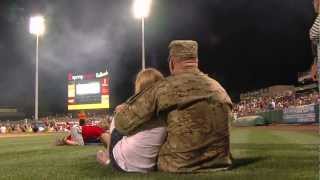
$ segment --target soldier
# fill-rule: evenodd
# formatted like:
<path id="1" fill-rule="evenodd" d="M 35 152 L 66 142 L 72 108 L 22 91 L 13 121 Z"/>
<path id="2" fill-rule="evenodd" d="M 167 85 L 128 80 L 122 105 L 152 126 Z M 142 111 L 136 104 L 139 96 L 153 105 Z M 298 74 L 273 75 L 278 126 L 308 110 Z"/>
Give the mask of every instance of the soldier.
<path id="1" fill-rule="evenodd" d="M 161 148 L 158 159 L 158 169 L 163 171 L 184 173 L 189 172 L 214 171 L 228 168 L 232 165 L 229 143 L 229 125 L 228 121 L 232 118 L 232 103 L 228 95 L 218 82 L 204 74 L 198 69 L 198 49 L 197 42 L 188 40 L 188 41 L 177 40 L 170 43 L 169 48 L 169 65 L 171 76 L 136 95 L 127 101 L 126 105 L 122 105 L 120 110 L 115 116 L 115 126 L 117 130 L 124 134 L 130 134 L 138 131 L 141 126 L 150 122 L 156 115 L 158 119 L 166 120 L 168 136 L 164 144 Z"/>

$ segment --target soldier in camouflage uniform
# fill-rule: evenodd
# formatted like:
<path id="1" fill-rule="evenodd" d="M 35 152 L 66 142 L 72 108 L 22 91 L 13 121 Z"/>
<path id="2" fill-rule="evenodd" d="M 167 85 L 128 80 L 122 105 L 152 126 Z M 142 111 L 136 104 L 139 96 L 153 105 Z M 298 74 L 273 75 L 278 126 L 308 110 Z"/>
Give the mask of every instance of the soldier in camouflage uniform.
<path id="1" fill-rule="evenodd" d="M 115 126 L 122 134 L 131 134 L 139 130 L 140 126 L 150 123 L 155 119 L 166 121 L 168 134 L 166 140 L 160 151 L 158 159 L 158 169 L 163 171 L 184 173 L 189 172 L 214 171 L 230 167 L 232 163 L 229 142 L 229 121 L 232 115 L 232 103 L 227 93 L 219 83 L 201 72 L 198 68 L 198 51 L 197 42 L 193 41 L 179 41 L 172 41 L 169 46 L 169 64 L 171 75 L 164 80 L 132 97 L 122 106 L 120 111 L 115 115 Z"/>

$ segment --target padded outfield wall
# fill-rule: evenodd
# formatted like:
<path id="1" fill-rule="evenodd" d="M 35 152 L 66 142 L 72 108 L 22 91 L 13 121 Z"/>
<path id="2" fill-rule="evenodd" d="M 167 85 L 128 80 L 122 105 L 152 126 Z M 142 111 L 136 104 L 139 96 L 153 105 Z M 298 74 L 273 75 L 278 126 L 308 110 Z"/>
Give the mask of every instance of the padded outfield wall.
<path id="1" fill-rule="evenodd" d="M 319 104 L 315 105 L 312 105 L 298 106 L 287 108 L 283 110 L 277 110 L 257 113 L 257 115 L 258 115 L 262 116 L 265 120 L 266 124 L 277 123 L 291 124 L 294 123 L 319 123 L 319 117 L 320 111 Z"/>

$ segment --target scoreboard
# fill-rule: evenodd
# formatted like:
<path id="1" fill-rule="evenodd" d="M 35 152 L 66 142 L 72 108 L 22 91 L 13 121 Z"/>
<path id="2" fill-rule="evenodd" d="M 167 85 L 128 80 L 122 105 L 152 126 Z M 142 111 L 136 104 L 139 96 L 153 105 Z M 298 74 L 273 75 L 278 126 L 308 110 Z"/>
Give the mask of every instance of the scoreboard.
<path id="1" fill-rule="evenodd" d="M 80 74 L 72 73 L 68 73 L 68 111 L 74 110 L 78 110 L 101 109 L 109 109 L 109 79 L 108 72 L 106 71 L 104 72 L 92 73 Z"/>

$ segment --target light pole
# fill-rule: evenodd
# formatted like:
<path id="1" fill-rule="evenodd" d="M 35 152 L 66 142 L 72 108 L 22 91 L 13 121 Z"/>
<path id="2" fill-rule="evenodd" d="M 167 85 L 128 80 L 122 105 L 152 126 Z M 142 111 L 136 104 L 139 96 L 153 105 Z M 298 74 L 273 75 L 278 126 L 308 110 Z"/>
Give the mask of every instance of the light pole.
<path id="1" fill-rule="evenodd" d="M 134 16 L 139 19 L 141 19 L 142 29 L 142 69 L 145 69 L 145 50 L 144 29 L 144 21 L 146 17 L 148 17 L 150 11 L 151 3 L 153 1 L 149 0 L 134 0 L 133 8 Z"/>
<path id="2" fill-rule="evenodd" d="M 39 36 L 43 35 L 45 30 L 45 21 L 43 17 L 44 16 L 34 16 L 30 18 L 30 20 L 29 29 L 30 33 L 36 36 L 36 66 L 35 85 L 35 112 L 34 117 L 35 121 L 38 121 L 38 69 L 39 51 Z"/>

